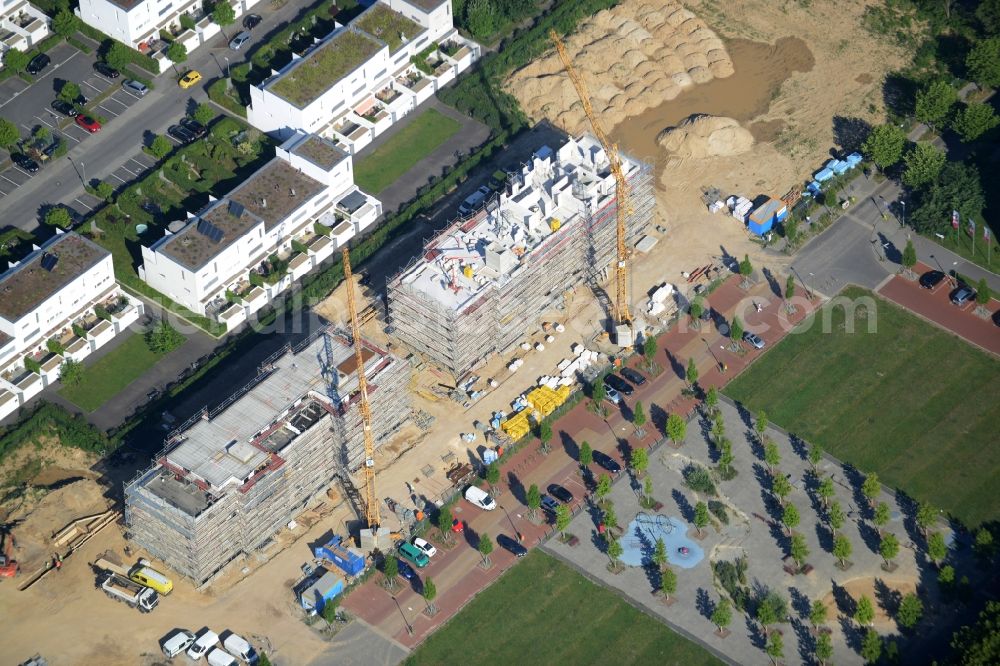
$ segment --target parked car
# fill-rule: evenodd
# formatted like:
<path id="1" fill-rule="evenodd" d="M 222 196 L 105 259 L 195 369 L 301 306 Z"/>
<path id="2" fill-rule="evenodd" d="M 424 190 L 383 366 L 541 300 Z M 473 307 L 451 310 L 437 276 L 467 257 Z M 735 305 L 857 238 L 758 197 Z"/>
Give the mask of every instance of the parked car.
<path id="1" fill-rule="evenodd" d="M 251 30 L 253 29 L 262 22 L 262 16 L 254 14 L 248 14 L 244 19 L 242 23 L 243 27 L 247 30 Z"/>
<path id="2" fill-rule="evenodd" d="M 210 629 L 206 629 L 194 642 L 189 648 L 186 653 L 189 658 L 196 661 L 201 659 L 209 649 L 216 647 L 219 643 L 219 635 Z"/>
<path id="3" fill-rule="evenodd" d="M 541 497 L 541 506 L 543 510 L 554 514 L 556 510 L 560 504 L 552 497 L 544 493 Z"/>
<path id="4" fill-rule="evenodd" d="M 194 134 L 196 138 L 200 138 L 207 134 L 207 128 L 202 124 L 191 118 L 185 117 L 180 120 L 180 125 L 182 126 Z"/>
<path id="5" fill-rule="evenodd" d="M 168 134 L 182 143 L 187 143 L 194 140 L 197 137 L 185 127 L 178 125 L 173 125 L 168 128 L 167 132 Z"/>
<path id="6" fill-rule="evenodd" d="M 412 544 L 405 542 L 400 545 L 398 550 L 399 554 L 409 562 L 419 568 L 424 568 L 429 564 L 429 560 L 428 556 Z"/>
<path id="7" fill-rule="evenodd" d="M 188 70 L 178 81 L 178 85 L 183 89 L 188 89 L 194 86 L 202 79 L 202 75 L 197 70 Z"/>
<path id="8" fill-rule="evenodd" d="M 230 633 L 223 641 L 223 646 L 228 653 L 234 656 L 241 662 L 250 666 L 256 665 L 259 660 L 259 656 L 250 644 L 242 637 L 234 633 Z"/>
<path id="9" fill-rule="evenodd" d="M 762 349 L 766 346 L 764 340 L 757 335 L 749 331 L 744 331 L 742 339 L 756 349 Z"/>
<path id="10" fill-rule="evenodd" d="M 480 207 L 485 199 L 492 194 L 492 190 L 487 185 L 482 185 L 472 194 L 467 197 L 459 207 L 458 211 L 460 215 L 467 215 Z"/>
<path id="11" fill-rule="evenodd" d="M 624 366 L 619 372 L 624 378 L 636 386 L 642 386 L 646 381 L 646 377 L 636 370 Z"/>
<path id="12" fill-rule="evenodd" d="M 953 304 L 960 307 L 964 306 L 976 296 L 976 291 L 967 285 L 961 284 L 950 293 L 950 299 Z"/>
<path id="13" fill-rule="evenodd" d="M 19 153 L 14 153 L 10 155 L 13 163 L 20 168 L 30 173 L 35 173 L 39 170 L 39 166 L 37 162 L 26 155 Z"/>
<path id="14" fill-rule="evenodd" d="M 58 112 L 68 117 L 72 118 L 77 116 L 78 112 L 74 106 L 66 101 L 57 99 L 51 103 L 51 107 Z"/>
<path id="15" fill-rule="evenodd" d="M 93 67 L 96 72 L 109 79 L 114 79 L 120 77 L 120 72 L 104 62 L 99 61 L 94 63 Z"/>
<path id="16" fill-rule="evenodd" d="M 524 546 L 515 539 L 504 534 L 497 535 L 497 544 L 504 549 L 510 552 L 519 558 L 527 555 L 528 551 Z"/>
<path id="17" fill-rule="evenodd" d="M 430 558 L 437 554 L 436 547 L 424 539 L 415 536 L 412 540 L 412 544 L 424 553 Z"/>
<path id="18" fill-rule="evenodd" d="M 240 31 L 229 43 L 230 49 L 239 51 L 246 43 L 250 41 L 251 37 L 250 33 L 246 31 Z"/>
<path id="19" fill-rule="evenodd" d="M 605 399 L 609 401 L 615 405 L 619 405 L 622 399 L 620 394 L 614 389 L 610 387 L 605 384 Z"/>
<path id="20" fill-rule="evenodd" d="M 614 474 L 618 474 L 622 471 L 622 467 L 618 462 L 608 455 L 602 452 L 594 450 L 593 453 L 593 461 L 605 470 Z"/>
<path id="21" fill-rule="evenodd" d="M 921 287 L 928 289 L 935 288 L 941 281 L 945 279 L 945 273 L 937 270 L 933 270 L 925 273 L 919 278 L 919 283 Z"/>
<path id="22" fill-rule="evenodd" d="M 993 314 L 992 319 L 993 323 L 997 326 L 1000 327 L 1000 309 L 999 309 Z"/>
<path id="23" fill-rule="evenodd" d="M 173 633 L 162 643 L 161 648 L 163 653 L 168 659 L 172 658 L 185 651 L 194 643 L 195 637 L 193 633 L 189 631 L 181 629 Z"/>
<path id="24" fill-rule="evenodd" d="M 206 658 L 209 666 L 237 666 L 238 662 L 234 656 L 221 648 L 218 647 L 214 648 L 208 653 Z"/>
<path id="25" fill-rule="evenodd" d="M 90 133 L 98 133 L 101 129 L 101 124 L 95 119 L 87 115 L 81 115 L 83 114 L 75 116 L 75 123 L 83 129 Z"/>
<path id="26" fill-rule="evenodd" d="M 397 558 L 397 568 L 400 576 L 409 581 L 416 579 L 416 573 L 410 565 L 404 560 Z"/>
<path id="27" fill-rule="evenodd" d="M 131 79 L 127 79 L 120 84 L 124 90 L 139 97 L 144 97 L 149 92 L 149 88 L 144 84 L 138 81 Z"/>
<path id="28" fill-rule="evenodd" d="M 626 397 L 632 395 L 633 391 L 633 386 L 617 375 L 610 374 L 605 377 L 604 382 L 606 387 L 610 387 Z"/>
<path id="29" fill-rule="evenodd" d="M 30 60 L 26 68 L 27 72 L 32 75 L 37 75 L 42 71 L 50 64 L 51 60 L 47 54 L 41 53 Z"/>
<path id="30" fill-rule="evenodd" d="M 496 508 L 496 502 L 489 494 L 476 486 L 469 486 L 465 492 L 465 496 L 466 500 L 478 507 L 485 510 L 492 510 Z"/>
<path id="31" fill-rule="evenodd" d="M 558 484 L 552 483 L 547 488 L 548 493 L 563 503 L 567 504 L 573 501 L 574 497 L 572 493 L 564 487 Z"/>

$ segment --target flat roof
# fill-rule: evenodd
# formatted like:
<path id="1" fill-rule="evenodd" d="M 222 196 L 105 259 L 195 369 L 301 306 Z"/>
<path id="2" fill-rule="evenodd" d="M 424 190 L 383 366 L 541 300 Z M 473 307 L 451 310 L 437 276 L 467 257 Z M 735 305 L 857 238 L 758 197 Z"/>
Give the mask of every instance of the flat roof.
<path id="1" fill-rule="evenodd" d="M 353 21 L 351 25 L 355 26 L 372 36 L 386 43 L 389 47 L 390 53 L 396 53 L 404 45 L 412 41 L 423 32 L 424 28 L 412 20 L 393 10 L 383 3 L 376 2 L 373 6 L 366 10 Z"/>
<path id="2" fill-rule="evenodd" d="M 210 505 L 210 497 L 206 491 L 184 478 L 177 479 L 170 469 L 163 467 L 157 469 L 140 484 L 150 492 L 175 507 L 192 516 L 197 516 Z"/>
<path id="3" fill-rule="evenodd" d="M 177 233 L 166 237 L 153 246 L 153 249 L 168 256 L 178 263 L 194 271 L 198 270 L 255 226 L 262 222 L 259 218 L 244 211 L 237 216 L 231 211 L 227 200 L 223 199 L 212 203 L 209 208 L 202 211 L 199 217 L 191 218 L 190 223 Z M 211 226 L 199 224 L 200 220 L 206 220 Z"/>
<path id="4" fill-rule="evenodd" d="M 123 9 L 127 12 L 141 4 L 147 0 L 107 0 L 117 6 Z"/>
<path id="5" fill-rule="evenodd" d="M 9 321 L 17 321 L 51 296 L 95 266 L 106 257 L 110 256 L 110 252 L 87 239 L 73 232 L 56 236 L 19 264 L 0 275 L 0 316 Z"/>
<path id="6" fill-rule="evenodd" d="M 225 197 L 242 205 L 245 209 L 264 221 L 266 229 L 270 230 L 305 203 L 327 187 L 326 186 L 298 170 L 280 158 L 276 157 L 255 173 Z"/>
<path id="7" fill-rule="evenodd" d="M 428 12 L 432 11 L 451 0 L 404 0 L 406 3 Z"/>
<path id="8" fill-rule="evenodd" d="M 267 89 L 298 107 L 302 108 L 313 102 L 347 74 L 353 71 L 377 53 L 384 45 L 361 32 L 347 28 L 333 33 L 327 40 L 305 56 L 295 61 L 284 71 L 267 84 Z"/>
<path id="9" fill-rule="evenodd" d="M 309 134 L 305 140 L 301 141 L 290 151 L 294 154 L 300 156 L 327 170 L 331 169 L 349 155 L 329 140 L 314 134 Z"/>

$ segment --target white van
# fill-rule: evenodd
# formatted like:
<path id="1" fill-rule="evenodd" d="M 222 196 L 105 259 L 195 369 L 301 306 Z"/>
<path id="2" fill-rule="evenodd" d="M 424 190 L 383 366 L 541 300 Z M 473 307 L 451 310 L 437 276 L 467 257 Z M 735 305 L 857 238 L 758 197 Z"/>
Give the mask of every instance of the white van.
<path id="1" fill-rule="evenodd" d="M 204 633 L 199 636 L 186 652 L 187 656 L 191 659 L 197 661 L 201 659 L 209 649 L 219 645 L 219 635 L 207 628 Z"/>
<path id="2" fill-rule="evenodd" d="M 195 642 L 195 637 L 192 632 L 185 630 L 179 630 L 167 638 L 162 645 L 162 651 L 167 658 L 172 658 L 188 649 Z"/>
<path id="3" fill-rule="evenodd" d="M 470 486 L 465 492 L 465 499 L 478 507 L 485 510 L 492 510 L 496 508 L 495 500 L 487 493 L 476 486 Z"/>
<path id="4" fill-rule="evenodd" d="M 237 659 L 221 648 L 215 647 L 208 653 L 207 658 L 208 663 L 212 666 L 238 666 Z"/>
<path id="5" fill-rule="evenodd" d="M 259 658 L 257 654 L 250 644 L 242 637 L 231 632 L 223 641 L 223 646 L 227 652 L 235 656 L 244 663 L 253 666 L 258 662 Z"/>

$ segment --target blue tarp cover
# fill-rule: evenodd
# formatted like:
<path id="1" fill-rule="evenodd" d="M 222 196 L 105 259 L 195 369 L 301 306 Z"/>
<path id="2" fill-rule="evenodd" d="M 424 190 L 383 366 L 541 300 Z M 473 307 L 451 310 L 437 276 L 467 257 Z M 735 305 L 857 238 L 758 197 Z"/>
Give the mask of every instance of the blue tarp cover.
<path id="1" fill-rule="evenodd" d="M 831 169 L 825 168 L 813 175 L 816 181 L 823 182 L 832 178 L 834 174 Z"/>

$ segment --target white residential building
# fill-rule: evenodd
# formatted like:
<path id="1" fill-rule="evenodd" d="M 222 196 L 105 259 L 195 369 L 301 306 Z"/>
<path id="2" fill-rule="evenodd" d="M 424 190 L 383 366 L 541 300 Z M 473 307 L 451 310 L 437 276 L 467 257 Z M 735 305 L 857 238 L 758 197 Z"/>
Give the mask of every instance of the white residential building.
<path id="1" fill-rule="evenodd" d="M 480 55 L 480 45 L 462 38 L 453 27 L 451 0 L 379 0 L 346 26 L 339 26 L 324 39 L 259 85 L 250 88 L 251 103 L 247 110 L 249 122 L 263 131 L 283 138 L 298 130 L 322 135 L 335 141 L 353 154 L 473 63 Z"/>
<path id="2" fill-rule="evenodd" d="M 209 316 L 232 329 L 333 254 L 352 237 L 372 225 L 382 215 L 381 203 L 354 186 L 352 157 L 325 138 L 297 132 L 276 150 L 278 155 L 221 200 L 214 200 L 185 222 L 176 222 L 164 237 L 142 250 L 143 264 L 139 270 L 140 276 L 151 286 L 196 313 Z"/>
<path id="3" fill-rule="evenodd" d="M 3 0 L 0 4 L 0 55 L 10 49 L 25 51 L 29 50 L 50 34 L 50 19 L 41 10 L 25 0 Z"/>
<path id="4" fill-rule="evenodd" d="M 57 378 L 59 367 L 64 357 L 81 360 L 121 332 L 140 316 L 143 306 L 124 295 L 115 281 L 111 253 L 76 233 L 59 233 L 21 261 L 16 262 L 0 275 L 0 418 L 7 416 Z M 31 372 L 26 369 L 24 358 L 30 356 L 41 366 L 41 372 Z M 64 346 L 61 354 L 50 354 L 46 345 L 52 339 Z"/>

